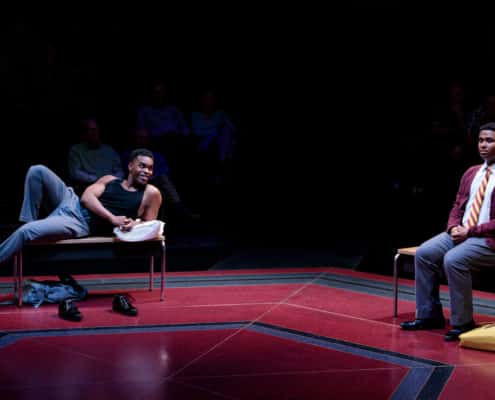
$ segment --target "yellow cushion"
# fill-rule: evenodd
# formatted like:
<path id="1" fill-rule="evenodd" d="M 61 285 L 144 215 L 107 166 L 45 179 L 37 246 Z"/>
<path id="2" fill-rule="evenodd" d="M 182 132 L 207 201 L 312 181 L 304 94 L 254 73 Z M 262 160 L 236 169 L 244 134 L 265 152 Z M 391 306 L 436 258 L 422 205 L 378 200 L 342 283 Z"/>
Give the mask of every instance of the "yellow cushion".
<path id="1" fill-rule="evenodd" d="M 495 323 L 487 324 L 472 330 L 464 333 L 459 336 L 460 342 L 460 346 L 464 347 L 477 349 L 491 351 L 495 351 Z"/>

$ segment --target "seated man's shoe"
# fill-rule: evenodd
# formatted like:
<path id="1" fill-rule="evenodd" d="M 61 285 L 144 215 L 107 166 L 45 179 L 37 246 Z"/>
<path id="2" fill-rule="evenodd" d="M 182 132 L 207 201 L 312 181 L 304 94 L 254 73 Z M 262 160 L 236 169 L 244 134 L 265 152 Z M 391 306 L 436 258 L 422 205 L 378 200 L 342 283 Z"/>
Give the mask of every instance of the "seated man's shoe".
<path id="1" fill-rule="evenodd" d="M 113 312 L 114 311 L 129 316 L 136 316 L 138 313 L 137 309 L 133 306 L 125 296 L 121 295 L 115 295 L 112 305 Z"/>
<path id="2" fill-rule="evenodd" d="M 71 321 L 75 321 L 77 322 L 82 320 L 82 315 L 76 306 L 73 302 L 72 299 L 66 299 L 59 303 L 58 310 L 58 314 L 60 318 Z"/>
<path id="3" fill-rule="evenodd" d="M 441 318 L 419 318 L 415 320 L 402 322 L 400 325 L 401 329 L 406 330 L 422 330 L 437 329 L 441 329 L 445 327 L 445 320 L 442 316 Z"/>
<path id="4" fill-rule="evenodd" d="M 473 320 L 463 325 L 455 326 L 445 334 L 445 341 L 454 341 L 459 340 L 459 336 L 463 333 L 467 332 L 476 328 L 476 325 Z"/>

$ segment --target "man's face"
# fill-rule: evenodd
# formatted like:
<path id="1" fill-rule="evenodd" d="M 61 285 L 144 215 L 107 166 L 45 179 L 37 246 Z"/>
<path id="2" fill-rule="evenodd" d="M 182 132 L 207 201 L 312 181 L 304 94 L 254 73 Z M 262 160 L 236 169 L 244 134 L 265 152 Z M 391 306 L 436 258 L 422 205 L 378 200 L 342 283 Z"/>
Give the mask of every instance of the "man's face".
<path id="1" fill-rule="evenodd" d="M 489 130 L 482 130 L 479 135 L 478 148 L 480 156 L 484 160 L 489 164 L 495 162 L 495 131 Z"/>
<path id="2" fill-rule="evenodd" d="M 134 183 L 140 186 L 144 186 L 147 184 L 153 173 L 153 159 L 149 157 L 140 155 L 130 162 L 128 166 L 130 175 Z"/>

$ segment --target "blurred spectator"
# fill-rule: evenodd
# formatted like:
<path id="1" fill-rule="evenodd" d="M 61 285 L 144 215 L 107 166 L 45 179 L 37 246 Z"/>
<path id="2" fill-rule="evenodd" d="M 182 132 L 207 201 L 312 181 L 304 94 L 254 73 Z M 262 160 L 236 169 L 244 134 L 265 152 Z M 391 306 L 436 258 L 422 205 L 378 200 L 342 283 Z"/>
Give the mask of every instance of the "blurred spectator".
<path id="1" fill-rule="evenodd" d="M 465 136 L 467 132 L 467 128 L 468 116 L 466 98 L 465 87 L 458 81 L 452 81 L 448 87 L 446 98 L 441 98 L 439 107 L 433 112 L 432 121 L 432 133 L 434 138 L 446 139 L 453 141 Z"/>
<path id="2" fill-rule="evenodd" d="M 216 93 L 211 90 L 206 90 L 200 94 L 198 110 L 191 113 L 191 126 L 194 151 L 193 165 L 194 175 L 189 178 L 194 181 L 196 192 L 194 198 L 200 202 L 202 216 L 204 221 L 209 221 L 212 227 L 223 229 L 229 219 L 228 214 L 232 185 L 231 175 L 233 167 L 232 163 L 235 149 L 235 127 L 227 113 L 218 106 Z"/>
<path id="3" fill-rule="evenodd" d="M 81 136 L 82 142 L 74 145 L 69 149 L 68 164 L 69 177 L 78 193 L 104 175 L 113 175 L 120 178 L 124 178 L 124 173 L 121 165 L 121 161 L 118 153 L 110 146 L 102 143 L 98 124 L 95 118 L 89 118 L 81 121 Z"/>
<path id="4" fill-rule="evenodd" d="M 200 100 L 200 110 L 192 112 L 191 117 L 192 132 L 197 142 L 197 151 L 204 155 L 207 155 L 210 160 L 214 162 L 224 163 L 228 159 L 232 157 L 234 145 L 234 138 L 235 128 L 225 111 L 217 109 L 217 99 L 215 93 L 210 90 L 202 93 Z"/>
<path id="5" fill-rule="evenodd" d="M 172 167 L 180 169 L 183 164 L 183 157 L 185 153 L 185 142 L 184 137 L 189 135 L 190 131 L 186 123 L 182 112 L 171 102 L 170 95 L 167 88 L 162 80 L 155 80 L 151 86 L 151 91 L 145 104 L 141 105 L 138 109 L 137 114 L 137 127 L 145 129 L 149 132 L 151 142 L 154 148 L 160 150 L 166 157 Z"/>
<path id="6" fill-rule="evenodd" d="M 471 164 L 471 157 L 477 146 L 468 139 L 468 130 L 469 116 L 466 86 L 456 80 L 449 84 L 446 91 L 439 99 L 439 104 L 433 112 L 430 131 L 420 149 L 416 149 L 424 154 L 422 168 L 418 166 L 422 177 L 424 194 L 423 205 L 420 214 L 427 217 L 420 224 L 423 230 L 430 228 L 430 233 L 437 231 L 442 226 L 445 217 L 451 208 L 451 200 L 455 195 L 458 188 L 458 182 L 467 166 Z"/>
<path id="7" fill-rule="evenodd" d="M 198 219 L 199 215 L 192 213 L 188 208 L 184 206 L 175 186 L 169 176 L 170 171 L 166 159 L 160 152 L 153 150 L 148 131 L 142 128 L 137 128 L 132 133 L 130 148 L 121 153 L 121 157 L 123 169 L 127 169 L 131 152 L 137 148 L 145 148 L 152 151 L 154 159 L 154 165 L 153 174 L 150 183 L 156 186 L 162 194 L 163 201 L 159 213 L 159 219 L 166 221 L 172 225 L 177 222 L 184 222 L 184 220 L 189 220 Z"/>
<path id="8" fill-rule="evenodd" d="M 481 102 L 474 109 L 468 116 L 467 131 L 468 137 L 471 143 L 477 143 L 480 126 L 484 124 L 495 120 L 495 93 L 490 92 L 484 96 Z M 476 152 L 476 160 L 479 158 Z"/>
<path id="9" fill-rule="evenodd" d="M 164 83 L 160 80 L 153 83 L 148 104 L 141 106 L 138 111 L 138 127 L 146 129 L 150 135 L 152 140 L 159 139 L 171 135 L 189 135 L 189 129 L 186 124 L 182 113 L 170 101 L 170 96 Z"/>

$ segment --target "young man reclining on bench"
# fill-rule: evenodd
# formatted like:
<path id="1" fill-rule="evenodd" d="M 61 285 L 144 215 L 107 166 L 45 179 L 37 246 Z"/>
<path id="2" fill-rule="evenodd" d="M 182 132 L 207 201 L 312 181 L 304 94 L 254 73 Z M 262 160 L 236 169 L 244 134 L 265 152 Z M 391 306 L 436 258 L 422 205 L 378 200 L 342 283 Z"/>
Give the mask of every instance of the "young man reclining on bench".
<path id="1" fill-rule="evenodd" d="M 85 190 L 80 199 L 54 172 L 42 165 L 31 166 L 25 178 L 24 197 L 19 219 L 23 224 L 0 245 L 0 262 L 5 261 L 21 250 L 25 243 L 39 239 L 66 239 L 82 237 L 90 235 L 112 235 L 113 227 L 118 227 L 123 231 L 129 231 L 138 223 L 156 219 L 162 200 L 160 190 L 147 183 L 153 172 L 153 155 L 148 149 L 137 149 L 132 152 L 128 166 L 129 172 L 126 180 L 109 175 L 103 176 Z M 114 300 L 114 309 L 134 316 L 137 312 L 122 296 Z M 48 210 L 48 216 L 42 219 L 38 219 L 41 206 Z"/>

